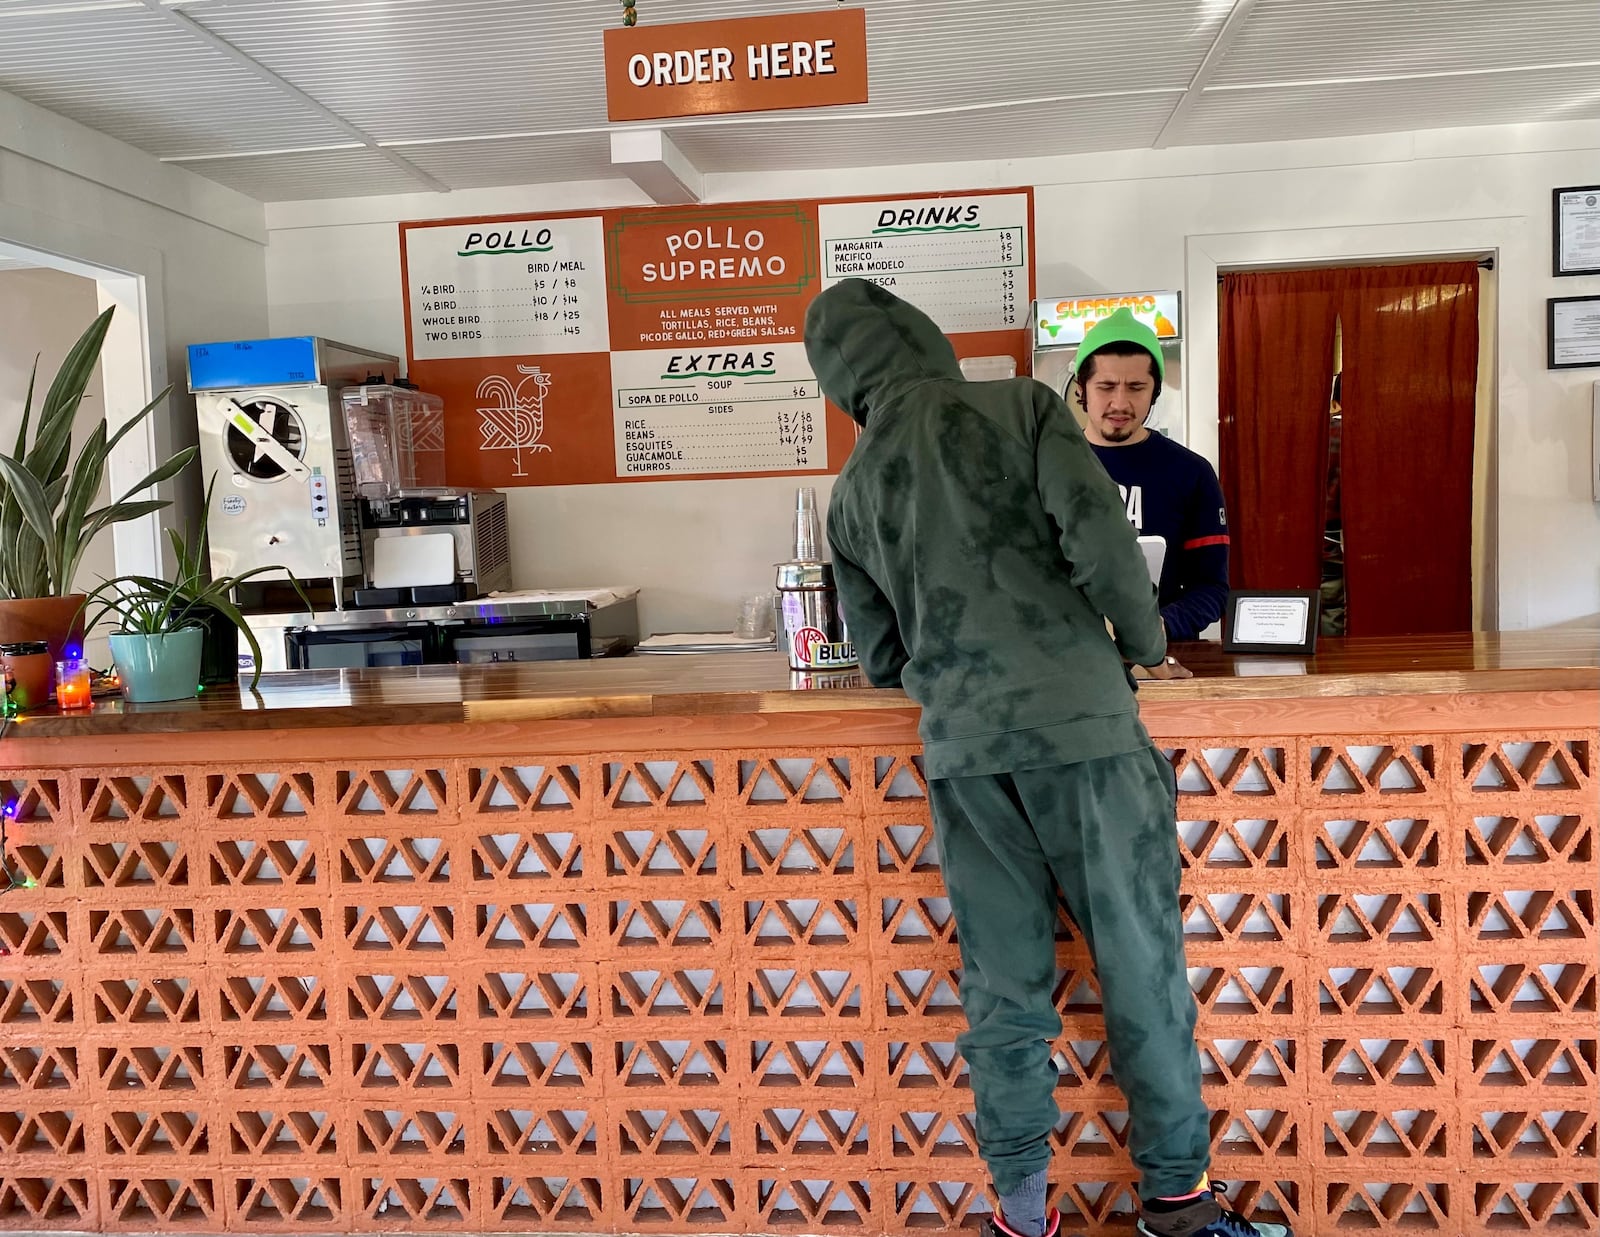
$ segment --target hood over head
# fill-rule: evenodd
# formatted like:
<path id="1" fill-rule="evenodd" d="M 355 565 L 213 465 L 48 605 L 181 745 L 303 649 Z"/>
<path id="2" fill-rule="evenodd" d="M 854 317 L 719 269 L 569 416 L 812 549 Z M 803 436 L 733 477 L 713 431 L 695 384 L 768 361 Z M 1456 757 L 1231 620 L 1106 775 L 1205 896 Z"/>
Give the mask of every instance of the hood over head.
<path id="1" fill-rule="evenodd" d="M 962 377 L 953 346 L 928 315 L 872 282 L 849 278 L 822 292 L 810 305 L 805 322 L 805 344 L 809 361 L 825 396 L 865 426 L 869 412 L 909 385 L 931 379 L 958 379 Z"/>

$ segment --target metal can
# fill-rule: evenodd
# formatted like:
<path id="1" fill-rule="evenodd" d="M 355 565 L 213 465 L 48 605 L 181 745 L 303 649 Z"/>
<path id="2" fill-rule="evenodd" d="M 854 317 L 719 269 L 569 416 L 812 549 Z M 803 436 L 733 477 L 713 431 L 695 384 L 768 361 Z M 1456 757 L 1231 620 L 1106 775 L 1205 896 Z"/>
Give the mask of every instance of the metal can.
<path id="1" fill-rule="evenodd" d="M 791 689 L 796 690 L 842 690 L 865 689 L 870 686 L 863 672 L 858 668 L 835 671 L 792 671 L 791 676 Z"/>
<path id="2" fill-rule="evenodd" d="M 821 671 L 847 669 L 857 665 L 856 651 L 838 602 L 831 564 L 824 562 L 796 562 L 779 564 L 777 579 L 783 638 L 792 671 Z"/>

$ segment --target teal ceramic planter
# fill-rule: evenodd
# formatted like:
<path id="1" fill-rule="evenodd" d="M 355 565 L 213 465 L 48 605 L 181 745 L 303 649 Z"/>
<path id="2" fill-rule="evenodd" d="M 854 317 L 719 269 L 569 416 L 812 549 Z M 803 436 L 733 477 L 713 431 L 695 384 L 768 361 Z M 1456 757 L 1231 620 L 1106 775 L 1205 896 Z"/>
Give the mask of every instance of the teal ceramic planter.
<path id="1" fill-rule="evenodd" d="M 201 628 L 187 628 L 159 635 L 118 633 L 110 635 L 109 640 L 125 700 L 135 703 L 146 703 L 193 698 L 198 690 L 204 634 Z"/>

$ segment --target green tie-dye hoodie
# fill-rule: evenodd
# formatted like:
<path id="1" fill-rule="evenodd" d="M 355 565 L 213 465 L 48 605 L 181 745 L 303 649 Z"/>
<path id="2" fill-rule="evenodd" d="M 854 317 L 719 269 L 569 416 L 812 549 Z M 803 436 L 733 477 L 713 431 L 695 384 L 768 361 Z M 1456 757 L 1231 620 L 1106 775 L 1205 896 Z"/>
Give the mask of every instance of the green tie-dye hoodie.
<path id="1" fill-rule="evenodd" d="M 1155 590 L 1120 497 L 1061 398 L 1035 380 L 964 381 L 951 345 L 926 315 L 873 283 L 849 279 L 823 292 L 811 305 L 804 328 L 807 353 L 825 394 L 865 427 L 833 489 L 827 524 L 843 612 L 871 683 L 903 687 L 920 706 L 927 773 L 935 778 L 1018 771 L 1133 751 L 1147 743 L 1125 662 L 1157 664 L 1166 652 Z"/>

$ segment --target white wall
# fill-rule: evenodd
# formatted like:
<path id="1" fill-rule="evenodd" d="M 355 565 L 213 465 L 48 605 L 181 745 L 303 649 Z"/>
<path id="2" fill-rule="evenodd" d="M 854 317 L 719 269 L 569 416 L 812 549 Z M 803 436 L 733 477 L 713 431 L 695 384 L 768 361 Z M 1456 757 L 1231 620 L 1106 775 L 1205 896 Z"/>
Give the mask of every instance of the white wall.
<path id="1" fill-rule="evenodd" d="M 1600 122 L 1403 134 L 1327 141 L 1151 151 L 1003 162 L 820 172 L 707 175 L 708 200 L 724 201 L 1034 185 L 1040 291 L 1046 294 L 1181 287 L 1188 307 L 1189 442 L 1216 458 L 1215 271 L 1219 265 L 1462 251 L 1463 240 L 1498 250 L 1498 609 L 1501 628 L 1540 627 L 1600 613 L 1600 508 L 1589 499 L 1589 387 L 1600 372 L 1545 370 L 1545 297 L 1600 291 L 1600 279 L 1550 279 L 1550 190 L 1600 179 Z M 787 538 L 791 480 L 670 483 L 512 490 L 518 586 L 560 586 L 607 580 L 640 585 L 645 630 L 730 626 L 739 595 L 766 586 Z M 268 206 L 267 290 L 274 333 L 314 332 L 398 353 L 404 348 L 396 220 L 524 210 L 600 207 L 641 201 L 628 181 Z M 1427 449 L 1406 441 L 1400 425 L 1396 449 Z"/>
<path id="2" fill-rule="evenodd" d="M 64 269 L 87 274 L 90 267 L 132 276 L 102 285 L 102 301 L 143 308 L 141 339 L 124 334 L 106 345 L 106 410 L 113 425 L 139 408 L 170 381 L 177 387 L 170 402 L 152 418 L 150 435 L 131 434 L 111 466 L 111 483 L 120 493 L 175 450 L 196 440 L 193 404 L 186 392 L 185 356 L 189 343 L 263 336 L 267 328 L 263 208 L 259 202 L 0 91 L 0 239 L 54 257 Z M 185 521 L 198 511 L 202 487 L 197 468 L 177 484 L 163 487 L 161 496 L 177 501 L 162 517 L 115 530 L 119 568 L 132 553 L 149 554 L 161 541 L 158 522 Z M 125 338 L 136 347 L 132 360 L 114 351 Z M 117 328 L 126 333 L 132 318 L 119 307 Z"/>

